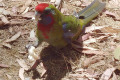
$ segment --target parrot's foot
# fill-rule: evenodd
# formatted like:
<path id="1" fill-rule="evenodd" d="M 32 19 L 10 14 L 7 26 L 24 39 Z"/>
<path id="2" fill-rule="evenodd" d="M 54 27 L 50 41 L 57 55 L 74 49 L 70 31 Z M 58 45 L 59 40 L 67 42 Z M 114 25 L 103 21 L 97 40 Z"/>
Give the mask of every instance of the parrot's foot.
<path id="1" fill-rule="evenodd" d="M 32 67 L 25 72 L 29 72 L 36 69 L 36 68 L 42 61 L 43 60 L 40 59 L 36 60 Z"/>

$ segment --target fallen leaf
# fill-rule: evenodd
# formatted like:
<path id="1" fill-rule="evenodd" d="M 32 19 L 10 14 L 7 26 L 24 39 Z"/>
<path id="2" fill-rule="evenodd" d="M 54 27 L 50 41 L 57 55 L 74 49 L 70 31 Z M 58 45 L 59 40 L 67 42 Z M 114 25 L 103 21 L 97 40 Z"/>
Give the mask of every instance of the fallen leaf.
<path id="1" fill-rule="evenodd" d="M 45 66 L 40 66 L 42 67 L 42 71 L 41 75 L 42 79 L 46 74 L 47 70 L 43 67 Z M 40 65 L 43 65 L 43 63 L 40 63 Z"/>
<path id="2" fill-rule="evenodd" d="M 78 78 L 82 78 L 83 80 L 84 75 L 82 74 L 75 73 L 77 74 L 70 74 L 71 77 Z M 84 77 L 84 79 L 85 79 L 85 78 Z"/>
<path id="3" fill-rule="evenodd" d="M 6 5 L 2 2 L 0 2 L 0 7 L 4 7 Z"/>
<path id="4" fill-rule="evenodd" d="M 12 76 L 8 74 L 6 74 L 7 78 L 10 80 L 12 79 Z"/>
<path id="5" fill-rule="evenodd" d="M 112 80 L 118 80 L 117 76 L 114 71 L 113 74 Z"/>
<path id="6" fill-rule="evenodd" d="M 9 39 L 8 39 L 4 42 L 8 42 L 6 43 L 14 41 L 18 38 L 20 37 L 21 33 L 22 32 L 19 32 L 17 33 Z"/>
<path id="7" fill-rule="evenodd" d="M 2 14 L 5 9 L 0 7 L 0 14 Z M 1 16 L 1 15 L 0 16 Z"/>
<path id="8" fill-rule="evenodd" d="M 16 60 L 19 64 L 24 70 L 28 70 L 28 67 L 23 59 L 18 59 Z"/>
<path id="9" fill-rule="evenodd" d="M 3 1 L 1 0 L 0 0 L 1 3 Z"/>
<path id="10" fill-rule="evenodd" d="M 12 14 L 11 13 L 11 11 L 5 10 L 4 10 L 2 14 L 7 16 L 8 15 Z"/>
<path id="11" fill-rule="evenodd" d="M 27 52 L 25 51 L 19 51 L 19 53 L 23 55 L 27 54 Z"/>
<path id="12" fill-rule="evenodd" d="M 105 53 L 101 51 L 91 50 L 82 50 L 82 53 L 86 54 L 97 55 L 107 55 Z"/>
<path id="13" fill-rule="evenodd" d="M 88 6 L 91 2 L 88 0 L 83 0 L 83 1 L 81 5 L 83 7 L 84 7 Z"/>
<path id="14" fill-rule="evenodd" d="M 81 36 L 78 38 L 78 42 L 81 42 L 86 40 L 90 38 L 88 37 L 92 35 L 89 33 L 87 34 L 86 34 L 81 37 Z"/>
<path id="15" fill-rule="evenodd" d="M 108 7 L 111 8 L 116 8 L 116 9 L 120 7 L 119 2 L 120 4 L 120 1 L 118 0 L 111 0 L 110 2 L 109 0 Z"/>
<path id="16" fill-rule="evenodd" d="M 9 66 L 4 64 L 0 64 L 0 67 L 3 68 L 9 68 Z"/>
<path id="17" fill-rule="evenodd" d="M 30 7 L 27 7 L 22 14 L 24 14 L 28 12 L 29 8 Z"/>
<path id="18" fill-rule="evenodd" d="M 10 49 L 12 48 L 10 44 L 5 42 L 3 42 L 2 45 Z"/>
<path id="19" fill-rule="evenodd" d="M 79 45 L 79 41 L 78 44 L 74 44 L 74 43 L 71 44 L 73 48 L 78 50 L 79 52 L 79 48 L 81 50 L 99 50 L 91 47 L 83 46 Z"/>
<path id="20" fill-rule="evenodd" d="M 120 33 L 120 29 L 109 27 L 105 27 L 100 30 L 104 33 Z"/>
<path id="21" fill-rule="evenodd" d="M 119 46 L 114 50 L 113 54 L 115 59 L 120 60 L 120 46 Z"/>
<path id="22" fill-rule="evenodd" d="M 24 75 L 24 68 L 20 68 L 19 71 L 19 76 L 21 80 L 25 80 Z"/>
<path id="23" fill-rule="evenodd" d="M 57 0 L 50 0 L 51 3 L 53 3 Z"/>
<path id="24" fill-rule="evenodd" d="M 85 28 L 85 33 L 91 32 L 96 30 L 101 29 L 107 26 L 95 26 L 93 25 Z"/>
<path id="25" fill-rule="evenodd" d="M 21 25 L 28 23 L 30 21 L 28 20 L 24 20 L 26 19 L 21 20 L 17 19 L 13 19 L 9 21 L 11 22 L 8 24 L 13 25 L 20 25 L 23 24 Z"/>
<path id="26" fill-rule="evenodd" d="M 33 12 L 26 12 L 26 13 L 21 15 L 24 17 L 29 18 L 33 18 L 35 15 L 35 13 Z"/>
<path id="27" fill-rule="evenodd" d="M 28 12 L 29 8 L 30 3 L 31 5 L 32 0 L 26 0 L 25 5 L 21 8 L 20 12 L 23 14 L 26 14 L 24 13 Z"/>
<path id="28" fill-rule="evenodd" d="M 31 4 L 32 0 L 26 0 L 25 6 L 29 6 Z"/>
<path id="29" fill-rule="evenodd" d="M 88 44 L 97 42 L 96 38 L 90 38 L 90 39 L 83 42 L 83 44 Z"/>
<path id="30" fill-rule="evenodd" d="M 61 8 L 61 13 L 66 14 L 67 14 L 68 9 L 66 8 Z"/>
<path id="31" fill-rule="evenodd" d="M 35 40 L 36 36 L 35 38 L 35 32 L 33 28 L 30 33 L 30 39 Z"/>
<path id="32" fill-rule="evenodd" d="M 112 73 L 117 69 L 113 67 L 114 68 L 110 68 L 106 69 L 100 78 L 100 80 L 109 80 L 112 75 Z"/>
<path id="33" fill-rule="evenodd" d="M 0 21 L 0 27 L 4 27 L 2 26 L 7 25 L 2 21 Z"/>
<path id="34" fill-rule="evenodd" d="M 9 22 L 8 19 L 4 16 L 3 15 L 1 16 L 0 17 L 3 23 L 4 22 L 6 24 L 10 23 Z"/>
<path id="35" fill-rule="evenodd" d="M 13 8 L 12 6 L 12 11 L 15 15 L 18 11 L 18 8 L 15 6 Z"/>
<path id="36" fill-rule="evenodd" d="M 74 1 L 72 4 L 75 6 L 80 7 L 81 5 L 81 1 Z"/>
<path id="37" fill-rule="evenodd" d="M 87 67 L 92 64 L 96 63 L 102 59 L 103 59 L 103 56 L 99 56 L 97 55 L 86 59 L 85 61 L 84 59 L 83 66 L 86 67 Z"/>
<path id="38" fill-rule="evenodd" d="M 57 7 L 60 11 L 61 8 L 62 0 L 56 0 L 55 3 L 56 9 Z"/>
<path id="39" fill-rule="evenodd" d="M 106 15 L 111 17 L 115 19 L 116 20 L 120 20 L 120 16 L 116 13 L 114 11 L 114 13 L 109 11 L 105 11 L 105 13 Z"/>

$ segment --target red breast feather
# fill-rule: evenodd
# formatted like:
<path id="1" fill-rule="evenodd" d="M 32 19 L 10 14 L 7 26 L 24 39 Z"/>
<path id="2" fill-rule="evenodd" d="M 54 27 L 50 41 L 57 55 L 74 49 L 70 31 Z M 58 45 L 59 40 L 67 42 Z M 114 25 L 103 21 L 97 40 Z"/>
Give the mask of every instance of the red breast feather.
<path id="1" fill-rule="evenodd" d="M 48 15 L 44 16 L 44 20 L 41 22 L 38 21 L 38 28 L 42 33 L 45 39 L 48 39 L 50 37 L 48 35 L 50 31 L 50 30 L 52 27 L 54 23 L 54 17 L 52 16 L 52 14 L 48 14 Z M 38 4 L 35 9 L 36 11 L 38 11 L 42 13 L 45 10 L 45 8 L 49 6 L 49 4 L 45 3 Z M 48 20 L 48 17 L 49 17 L 49 20 Z M 48 22 L 48 21 L 50 21 Z M 49 23 L 49 22 L 51 22 Z"/>

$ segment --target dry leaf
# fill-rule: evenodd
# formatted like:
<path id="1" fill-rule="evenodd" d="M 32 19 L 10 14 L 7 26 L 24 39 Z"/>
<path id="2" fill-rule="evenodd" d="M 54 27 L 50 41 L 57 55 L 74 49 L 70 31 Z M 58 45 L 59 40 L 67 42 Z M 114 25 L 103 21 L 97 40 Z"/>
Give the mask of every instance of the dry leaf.
<path id="1" fill-rule="evenodd" d="M 0 0 L 1 3 L 3 1 L 1 0 Z"/>
<path id="2" fill-rule="evenodd" d="M 114 11 L 114 13 L 107 11 L 106 10 L 105 14 L 112 17 L 116 20 L 120 20 L 120 17 L 117 12 L 116 14 Z"/>
<path id="3" fill-rule="evenodd" d="M 5 10 L 4 10 L 2 14 L 7 16 L 8 15 L 12 14 L 11 13 L 11 11 Z"/>
<path id="4" fill-rule="evenodd" d="M 25 6 L 29 6 L 31 4 L 32 0 L 27 0 L 25 4 Z"/>
<path id="5" fill-rule="evenodd" d="M 51 3 L 53 3 L 57 0 L 50 0 Z"/>
<path id="6" fill-rule="evenodd" d="M 18 25 L 16 24 L 20 25 L 23 24 L 21 25 L 28 23 L 30 21 L 28 20 L 22 19 L 24 20 L 18 19 L 13 19 L 11 20 L 10 21 L 10 25 Z"/>
<path id="7" fill-rule="evenodd" d="M 2 14 L 5 9 L 0 7 L 0 14 Z M 1 16 L 1 15 L 0 16 Z"/>
<path id="8" fill-rule="evenodd" d="M 4 16 L 3 15 L 1 16 L 0 17 L 3 23 L 4 22 L 6 24 L 10 23 L 9 22 L 8 19 Z"/>
<path id="9" fill-rule="evenodd" d="M 82 50 L 82 53 L 86 54 L 97 55 L 108 55 L 106 54 L 105 53 L 101 51 L 91 50 Z"/>
<path id="10" fill-rule="evenodd" d="M 12 6 L 12 11 L 15 15 L 18 11 L 18 8 L 15 6 L 13 8 Z"/>
<path id="11" fill-rule="evenodd" d="M 113 13 L 109 11 L 105 11 L 106 16 L 107 15 L 115 18 L 119 16 L 115 13 Z"/>
<path id="12" fill-rule="evenodd" d="M 63 0 L 56 0 L 55 2 L 56 8 L 58 8 L 60 10 L 61 1 Z"/>
<path id="13" fill-rule="evenodd" d="M 117 76 L 114 71 L 113 74 L 112 80 L 118 80 Z"/>
<path id="14" fill-rule="evenodd" d="M 84 7 L 88 6 L 91 2 L 88 0 L 83 0 L 83 4 L 82 2 L 81 6 Z"/>
<path id="15" fill-rule="evenodd" d="M 80 7 L 81 6 L 81 2 L 79 1 L 74 1 L 72 4 L 78 7 Z"/>
<path id="16" fill-rule="evenodd" d="M 24 75 L 24 68 L 20 68 L 19 72 L 19 76 L 21 80 L 25 80 Z"/>
<path id="17" fill-rule="evenodd" d="M 95 25 L 87 27 L 85 29 L 85 33 L 91 32 L 96 30 L 101 29 L 107 26 L 93 26 Z"/>
<path id="18" fill-rule="evenodd" d="M 9 39 L 8 39 L 4 42 L 10 42 L 14 41 L 18 38 L 20 37 L 21 33 L 22 32 L 19 32 L 13 36 Z"/>
<path id="19" fill-rule="evenodd" d="M 3 68 L 8 68 L 9 66 L 4 64 L 0 64 L 0 67 Z"/>
<path id="20" fill-rule="evenodd" d="M 117 69 L 113 67 L 114 68 L 110 68 L 106 69 L 100 78 L 100 80 L 109 80 L 112 75 L 112 73 Z"/>
<path id="21" fill-rule="evenodd" d="M 5 42 L 3 42 L 2 45 L 10 49 L 12 48 L 10 44 Z"/>
<path id="22" fill-rule="evenodd" d="M 83 35 L 81 39 L 81 35 L 78 39 L 78 42 L 81 42 L 86 40 L 90 38 L 88 37 L 92 35 L 89 33 L 84 35 Z"/>
<path id="23" fill-rule="evenodd" d="M 117 76 L 114 71 L 113 74 L 112 80 L 118 80 Z"/>
<path id="24" fill-rule="evenodd" d="M 33 28 L 30 33 L 30 39 L 32 39 L 37 38 L 35 36 L 35 32 Z"/>
<path id="25" fill-rule="evenodd" d="M 61 13 L 66 14 L 67 14 L 68 9 L 66 8 L 61 8 Z"/>
<path id="26" fill-rule="evenodd" d="M 6 75 L 9 80 L 13 79 L 11 78 L 13 77 L 7 74 Z"/>
<path id="27" fill-rule="evenodd" d="M 96 63 L 102 59 L 103 59 L 103 56 L 97 56 L 99 55 L 95 56 L 94 56 L 90 58 L 88 58 L 85 60 L 84 61 L 83 66 L 86 67 L 87 67 L 92 64 Z"/>
<path id="28" fill-rule="evenodd" d="M 17 59 L 17 61 L 21 67 L 25 70 L 28 70 L 28 67 L 23 59 Z"/>
<path id="29" fill-rule="evenodd" d="M 120 7 L 119 2 L 120 4 L 120 1 L 118 0 L 111 0 L 110 2 L 109 0 L 108 7 L 111 8 L 116 8 L 116 9 Z"/>
<path id="30" fill-rule="evenodd" d="M 114 50 L 113 54 L 115 59 L 120 60 L 120 46 L 119 46 Z"/>
<path id="31" fill-rule="evenodd" d="M 24 14 L 28 12 L 29 8 L 30 7 L 27 7 L 22 14 Z"/>
<path id="32" fill-rule="evenodd" d="M 26 14 L 24 13 L 28 12 L 30 3 L 33 1 L 31 0 L 26 0 L 25 5 L 21 8 L 20 12 L 22 12 L 22 14 Z"/>
<path id="33" fill-rule="evenodd" d="M 85 75 L 81 74 L 75 73 L 77 74 L 70 74 L 71 77 L 78 78 L 83 78 L 84 76 Z"/>
<path id="34" fill-rule="evenodd" d="M 4 27 L 2 26 L 7 25 L 2 21 L 0 21 L 0 27 Z"/>
<path id="35" fill-rule="evenodd" d="M 24 14 L 22 14 L 22 17 L 31 18 L 32 18 L 36 15 L 35 14 L 34 12 L 28 12 Z"/>
<path id="36" fill-rule="evenodd" d="M 40 64 L 42 68 L 42 72 L 41 76 L 44 77 L 47 71 L 45 68 L 43 63 L 41 62 Z"/>
<path id="37" fill-rule="evenodd" d="M 120 29 L 109 27 L 105 27 L 100 30 L 104 33 L 120 33 Z"/>
<path id="38" fill-rule="evenodd" d="M 83 42 L 83 44 L 88 44 L 97 42 L 98 41 L 94 38 L 90 38 L 90 39 Z"/>
<path id="39" fill-rule="evenodd" d="M 43 78 L 46 74 L 47 71 L 44 67 L 42 70 L 41 77 Z"/>

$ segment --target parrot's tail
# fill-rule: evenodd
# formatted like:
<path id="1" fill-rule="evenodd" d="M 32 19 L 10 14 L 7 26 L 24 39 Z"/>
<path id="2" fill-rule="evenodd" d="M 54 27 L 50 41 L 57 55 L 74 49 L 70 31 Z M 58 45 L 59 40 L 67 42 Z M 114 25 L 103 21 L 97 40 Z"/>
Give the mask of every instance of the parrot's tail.
<path id="1" fill-rule="evenodd" d="M 106 4 L 104 3 L 106 2 L 102 2 L 99 0 L 94 0 L 92 3 L 81 11 L 77 13 L 79 14 L 77 14 L 79 18 L 79 19 L 83 20 L 84 24 L 83 26 L 87 24 L 88 23 L 100 13 L 101 13 L 103 9 L 104 9 Z"/>

